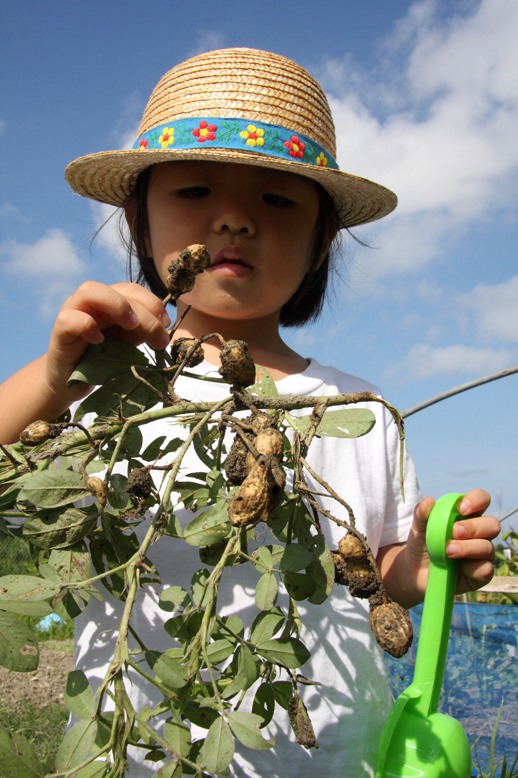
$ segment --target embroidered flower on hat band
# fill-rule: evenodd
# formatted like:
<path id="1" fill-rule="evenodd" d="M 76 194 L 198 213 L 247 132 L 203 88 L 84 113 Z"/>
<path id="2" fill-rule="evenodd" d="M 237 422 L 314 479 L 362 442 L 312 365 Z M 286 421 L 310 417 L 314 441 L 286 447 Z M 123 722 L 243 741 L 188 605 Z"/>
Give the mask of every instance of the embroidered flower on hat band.
<path id="1" fill-rule="evenodd" d="M 281 126 L 254 121 L 252 124 L 249 119 L 230 117 L 192 117 L 174 121 L 155 127 L 139 136 L 133 147 L 144 152 L 159 149 L 187 150 L 202 144 L 206 147 L 238 151 L 290 160 L 316 166 L 337 169 L 338 165 L 326 149 L 308 137 Z"/>
<path id="2" fill-rule="evenodd" d="M 240 137 L 244 139 L 247 145 L 252 147 L 264 145 L 264 129 L 256 127 L 253 123 L 246 126 L 246 130 L 242 130 L 240 133 Z"/>
<path id="3" fill-rule="evenodd" d="M 174 128 L 170 128 L 166 126 L 162 129 L 161 134 L 159 137 L 159 143 L 162 148 L 166 148 L 174 143 Z"/>
<path id="4" fill-rule="evenodd" d="M 209 124 L 206 120 L 203 120 L 199 122 L 199 125 L 192 132 L 193 136 L 197 137 L 198 142 L 212 141 L 216 139 L 216 135 L 217 125 L 213 124 Z"/>

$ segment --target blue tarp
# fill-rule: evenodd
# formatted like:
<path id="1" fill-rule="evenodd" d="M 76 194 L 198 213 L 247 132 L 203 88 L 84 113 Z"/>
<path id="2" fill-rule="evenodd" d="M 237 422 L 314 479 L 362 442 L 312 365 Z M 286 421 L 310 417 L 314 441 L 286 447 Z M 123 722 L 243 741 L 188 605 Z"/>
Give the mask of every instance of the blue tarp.
<path id="1" fill-rule="evenodd" d="M 518 607 L 514 605 L 497 605 L 455 602 L 445 673 L 439 710 L 456 718 L 461 722 L 472 744 L 476 743 L 473 776 L 478 776 L 488 768 L 492 735 L 498 722 L 495 743 L 495 762 L 507 755 L 508 768 L 518 753 Z M 422 609 L 422 604 L 410 611 L 415 633 L 413 645 L 407 655 L 401 659 L 385 658 L 395 698 L 412 682 Z"/>

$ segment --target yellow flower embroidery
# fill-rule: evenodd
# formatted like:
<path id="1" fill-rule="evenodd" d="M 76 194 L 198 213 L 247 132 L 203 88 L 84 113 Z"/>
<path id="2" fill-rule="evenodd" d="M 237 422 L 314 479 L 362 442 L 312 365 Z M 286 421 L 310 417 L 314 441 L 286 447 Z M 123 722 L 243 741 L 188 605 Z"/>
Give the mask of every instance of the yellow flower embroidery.
<path id="1" fill-rule="evenodd" d="M 162 148 L 166 148 L 174 143 L 174 128 L 164 127 L 161 134 L 159 138 L 159 143 Z"/>
<path id="2" fill-rule="evenodd" d="M 323 152 L 320 152 L 316 159 L 316 164 L 323 167 L 327 166 L 328 160 L 326 156 L 325 156 Z"/>
<path id="3" fill-rule="evenodd" d="M 256 146 L 264 146 L 264 130 L 256 128 L 256 126 L 252 124 L 247 125 L 247 129 L 240 132 L 240 136 L 245 140 L 247 145 L 255 147 Z"/>

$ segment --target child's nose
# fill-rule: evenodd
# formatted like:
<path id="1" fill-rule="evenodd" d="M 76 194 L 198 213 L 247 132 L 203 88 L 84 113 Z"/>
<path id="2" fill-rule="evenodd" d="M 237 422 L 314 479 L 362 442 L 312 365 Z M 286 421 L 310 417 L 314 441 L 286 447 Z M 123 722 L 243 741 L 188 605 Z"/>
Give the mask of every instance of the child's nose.
<path id="1" fill-rule="evenodd" d="M 214 220 L 214 228 L 217 233 L 228 232 L 235 234 L 254 235 L 256 230 L 255 221 L 252 214 L 245 203 L 241 202 L 236 198 L 223 204 Z"/>

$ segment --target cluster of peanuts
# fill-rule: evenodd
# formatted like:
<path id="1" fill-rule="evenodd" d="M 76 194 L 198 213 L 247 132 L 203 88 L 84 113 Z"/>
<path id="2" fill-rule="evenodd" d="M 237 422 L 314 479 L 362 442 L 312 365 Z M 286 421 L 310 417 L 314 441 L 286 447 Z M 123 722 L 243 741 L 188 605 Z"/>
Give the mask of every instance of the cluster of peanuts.
<path id="1" fill-rule="evenodd" d="M 239 427 L 240 434 L 236 434 L 225 463 L 225 470 L 228 482 L 238 486 L 229 503 L 228 513 L 231 524 L 239 527 L 253 525 L 260 521 L 267 522 L 272 511 L 279 505 L 283 495 L 286 481 L 286 475 L 281 465 L 283 456 L 283 437 L 276 427 L 274 418 L 266 412 L 252 413 Z"/>
<path id="2" fill-rule="evenodd" d="M 335 582 L 348 586 L 350 593 L 355 597 L 368 599 L 370 610 L 370 627 L 379 645 L 388 653 L 395 657 L 401 657 L 408 651 L 413 639 L 413 629 L 411 620 L 406 610 L 387 596 L 381 577 L 367 546 L 366 540 L 357 533 L 349 531 L 341 538 L 337 551 L 332 552 L 335 569 Z"/>

